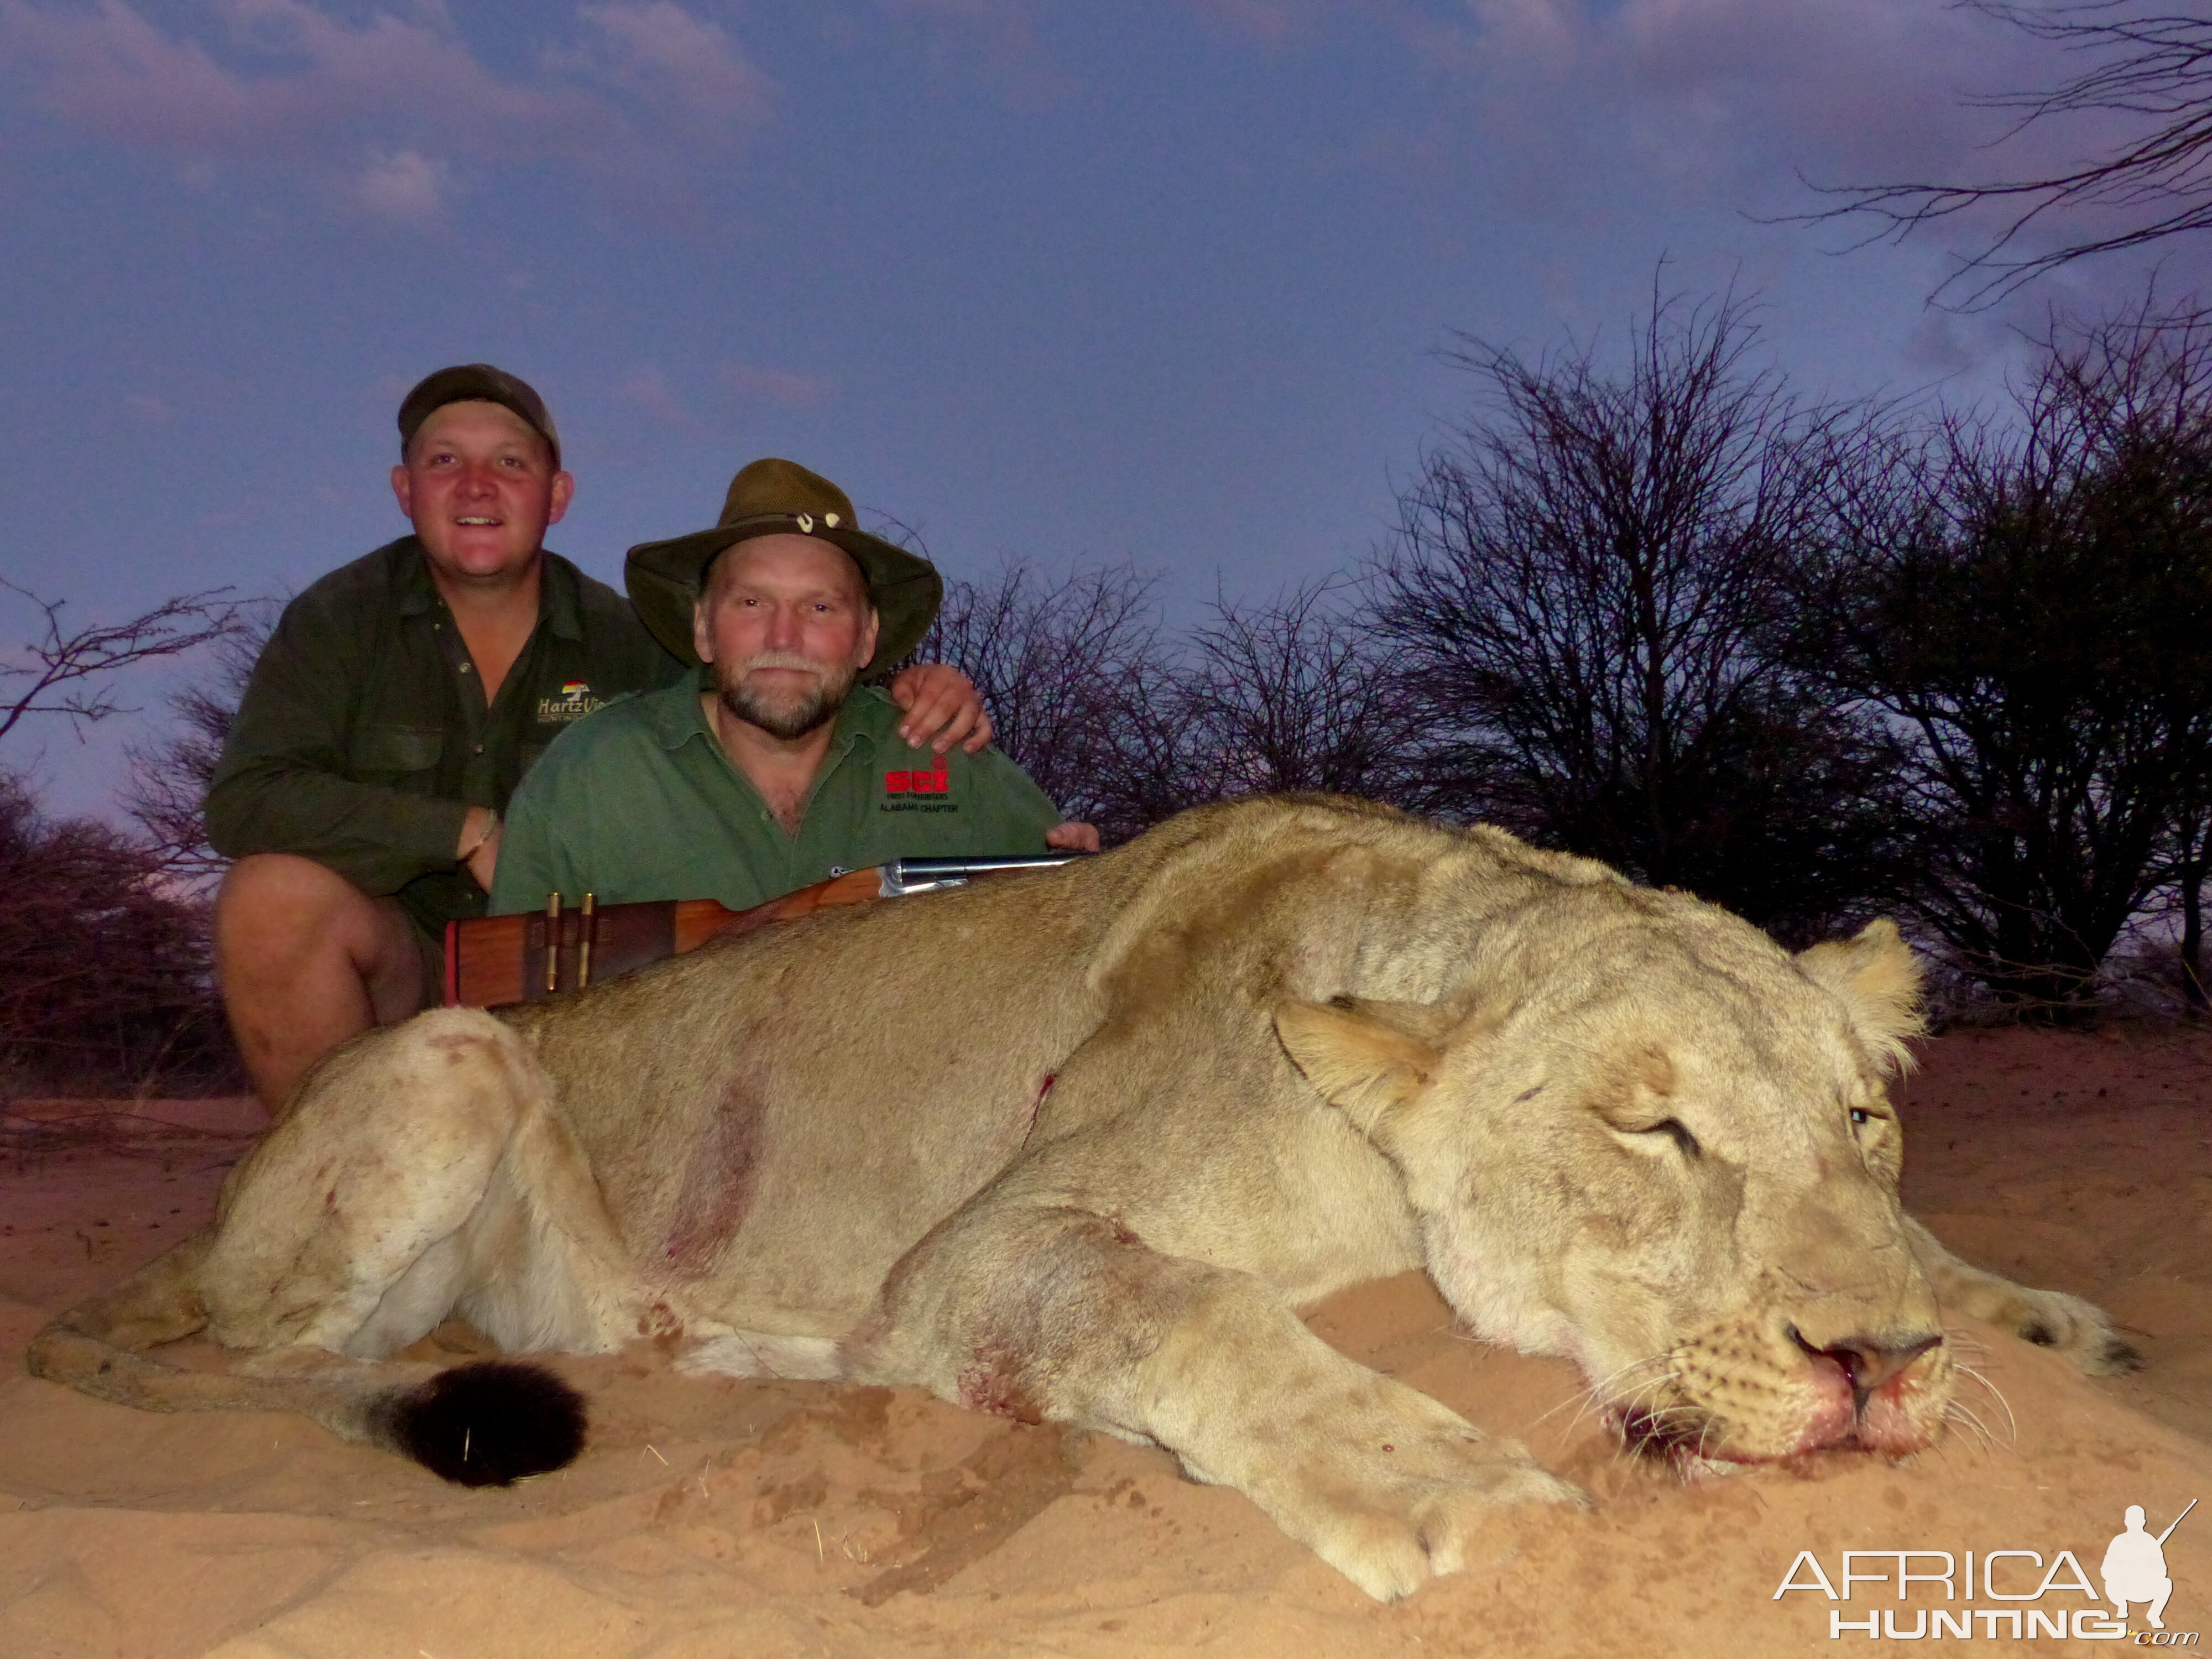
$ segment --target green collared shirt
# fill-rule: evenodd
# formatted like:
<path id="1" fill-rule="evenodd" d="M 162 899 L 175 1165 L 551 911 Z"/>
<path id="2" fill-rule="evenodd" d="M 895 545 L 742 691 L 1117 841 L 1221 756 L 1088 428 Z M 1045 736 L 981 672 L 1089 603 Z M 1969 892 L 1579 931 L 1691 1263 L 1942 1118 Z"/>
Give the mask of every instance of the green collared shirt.
<path id="1" fill-rule="evenodd" d="M 856 688 L 841 712 L 796 836 L 787 835 L 760 793 L 731 760 L 708 724 L 699 693 L 704 678 L 696 675 L 665 690 L 611 705 L 566 732 L 514 796 L 503 836 L 491 906 L 495 915 L 540 909 L 556 890 L 572 906 L 589 892 L 601 903 L 708 897 L 740 910 L 852 869 L 869 867 L 899 856 L 1038 853 L 1061 814 L 1018 766 L 994 749 L 972 755 L 910 750 L 896 732 L 902 712 L 884 692 Z"/>
<path id="2" fill-rule="evenodd" d="M 289 604 L 257 664 L 211 783 L 205 810 L 210 843 L 227 858 L 280 852 L 314 858 L 372 896 L 395 895 L 417 924 L 434 935 L 447 921 L 484 913 L 486 896 L 453 856 L 468 806 L 504 808 L 523 774 L 566 727 L 611 698 L 665 685 L 683 669 L 642 628 L 625 598 L 551 553 L 544 556 L 538 625 L 489 706 L 454 619 L 435 587 L 419 540 L 410 535 L 319 579 Z"/>

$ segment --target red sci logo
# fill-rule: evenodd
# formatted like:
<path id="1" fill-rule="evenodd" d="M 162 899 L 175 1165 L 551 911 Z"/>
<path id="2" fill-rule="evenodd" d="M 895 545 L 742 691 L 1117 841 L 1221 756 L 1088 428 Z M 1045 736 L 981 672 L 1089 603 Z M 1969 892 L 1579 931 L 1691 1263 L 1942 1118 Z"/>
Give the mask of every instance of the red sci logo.
<path id="1" fill-rule="evenodd" d="M 945 761 L 939 757 L 933 770 L 887 771 L 884 776 L 884 787 L 887 793 L 945 793 L 950 790 Z"/>

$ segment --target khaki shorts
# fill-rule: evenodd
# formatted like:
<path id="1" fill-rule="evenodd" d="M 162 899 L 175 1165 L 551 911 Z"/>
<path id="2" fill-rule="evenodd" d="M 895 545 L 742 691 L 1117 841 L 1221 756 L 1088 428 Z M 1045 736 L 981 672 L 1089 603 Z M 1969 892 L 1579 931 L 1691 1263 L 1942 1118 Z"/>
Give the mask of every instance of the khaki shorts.
<path id="1" fill-rule="evenodd" d="M 425 931 L 393 897 L 386 896 L 375 900 L 376 907 L 389 926 L 396 925 L 415 945 L 420 969 L 420 989 L 416 1012 L 442 1005 L 445 979 L 445 955 L 442 927 L 434 934 Z"/>
<path id="2" fill-rule="evenodd" d="M 439 1007 L 442 1003 L 445 986 L 445 948 L 442 933 L 434 937 L 410 925 L 410 930 L 418 943 L 422 957 L 423 998 L 421 1006 L 425 1009 Z"/>

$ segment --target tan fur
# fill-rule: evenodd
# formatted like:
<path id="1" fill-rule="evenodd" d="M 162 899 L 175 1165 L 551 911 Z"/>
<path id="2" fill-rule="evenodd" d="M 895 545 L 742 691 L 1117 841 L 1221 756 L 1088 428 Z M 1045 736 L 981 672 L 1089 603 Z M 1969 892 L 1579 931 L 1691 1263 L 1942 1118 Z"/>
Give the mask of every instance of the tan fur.
<path id="1" fill-rule="evenodd" d="M 509 1348 L 602 1352 L 642 1335 L 682 1340 L 690 1368 L 918 1384 L 979 1410 L 1077 1424 L 1168 1448 L 1196 1478 L 1233 1485 L 1373 1595 L 1393 1597 L 1460 1565 L 1472 1528 L 1501 1503 L 1577 1501 L 1574 1491 L 1425 1395 L 1352 1363 L 1311 1336 L 1292 1310 L 1346 1285 L 1422 1266 L 1482 1336 L 1575 1359 L 1632 1442 L 1687 1458 L 1756 1460 L 1833 1443 L 1912 1450 L 1937 1431 L 1952 1389 L 1936 1289 L 2099 1362 L 2111 1333 L 2094 1308 L 1977 1273 L 1905 1220 L 1895 1195 L 1902 1142 L 1881 1087 L 1915 1025 L 1911 953 L 1886 923 L 1794 959 L 1745 923 L 1685 896 L 1639 890 L 1595 864 L 1346 801 L 1280 799 L 1200 810 L 1097 860 L 966 890 L 816 916 L 508 1017 L 436 1012 L 343 1050 L 234 1176 L 213 1233 L 41 1334 L 33 1367 L 108 1398 L 157 1408 L 285 1404 L 370 1438 L 383 1357 L 459 1312 Z M 322 1349 L 342 1358 L 258 1376 L 176 1372 L 137 1352 L 204 1323 L 222 1340 L 268 1356 Z"/>

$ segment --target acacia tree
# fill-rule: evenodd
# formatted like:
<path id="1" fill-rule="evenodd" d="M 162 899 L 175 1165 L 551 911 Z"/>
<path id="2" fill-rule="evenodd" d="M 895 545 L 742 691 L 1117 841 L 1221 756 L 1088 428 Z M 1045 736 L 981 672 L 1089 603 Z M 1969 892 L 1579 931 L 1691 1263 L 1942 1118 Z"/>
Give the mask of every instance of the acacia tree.
<path id="1" fill-rule="evenodd" d="M 1479 379 L 1477 411 L 1430 453 L 1401 498 L 1398 533 L 1372 574 L 1376 623 L 1412 691 L 1438 716 L 1422 757 L 1419 795 L 1433 809 L 1496 818 L 1536 840 L 1616 863 L 1650 882 L 1688 887 L 1786 933 L 1811 932 L 1880 885 L 1872 875 L 1887 835 L 1866 732 L 1825 702 L 1778 647 L 1792 619 L 1790 570 L 1825 513 L 1826 478 L 1863 417 L 1856 411 L 1807 408 L 1753 358 L 1755 329 L 1731 296 L 1693 307 L 1656 295 L 1623 367 L 1610 370 L 1585 346 L 1536 362 L 1471 340 L 1451 360 Z"/>
<path id="2" fill-rule="evenodd" d="M 1875 237 L 1900 238 L 1929 225 L 1967 215 L 1999 214 L 1998 228 L 1939 289 L 1964 287 L 1968 308 L 1990 304 L 2041 273 L 2093 254 L 2134 247 L 2212 226 L 2212 19 L 2160 10 L 2126 0 L 2086 0 L 2059 5 L 2022 4 L 2014 0 L 1960 0 L 1961 3 L 2090 61 L 2089 66 L 2051 89 L 1975 100 L 1984 106 L 2012 112 L 2022 128 L 2087 114 L 2129 120 L 2135 135 L 2081 167 L 2059 172 L 1970 184 L 1911 181 L 1827 191 L 1844 198 L 1840 205 L 1805 217 L 1814 222 L 1851 217 L 1873 220 Z M 2016 251 L 2069 216 L 2086 213 L 2109 228 L 2079 235 L 2058 231 L 2044 251 Z"/>
<path id="3" fill-rule="evenodd" d="M 1832 692 L 1882 713 L 1884 744 L 1905 791 L 1901 826 L 1911 842 L 1917 908 L 1999 994 L 2059 1017 L 2081 1010 L 2118 933 L 2199 842 L 2212 735 L 2212 340 L 2204 322 L 2139 312 L 2114 324 L 2051 336 L 2008 423 L 1948 418 L 1918 472 L 1901 469 L 1840 514 L 1833 560 L 1804 605 Z"/>

